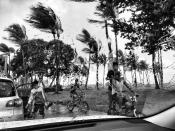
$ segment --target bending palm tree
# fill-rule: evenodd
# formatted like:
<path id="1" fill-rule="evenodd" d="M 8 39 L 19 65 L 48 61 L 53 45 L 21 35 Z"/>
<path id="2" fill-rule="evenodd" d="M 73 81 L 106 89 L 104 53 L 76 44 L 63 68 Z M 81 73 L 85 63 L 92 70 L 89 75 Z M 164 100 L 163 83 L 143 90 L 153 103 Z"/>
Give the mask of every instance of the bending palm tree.
<path id="1" fill-rule="evenodd" d="M 91 56 L 93 53 L 94 55 L 97 50 L 98 50 L 98 46 L 96 41 L 85 28 L 84 30 L 83 28 L 82 33 L 83 34 L 79 34 L 77 37 L 77 41 L 78 40 L 83 43 L 87 45 L 89 47 L 84 48 L 82 51 L 88 54 L 89 54 L 89 64 L 88 69 L 89 67 L 86 81 L 85 87 L 87 90 L 87 86 L 89 77 L 90 67 Z"/>
<path id="2" fill-rule="evenodd" d="M 58 17 L 53 10 L 49 7 L 45 7 L 42 3 L 39 3 L 35 6 L 31 7 L 31 11 L 32 11 L 31 15 L 25 20 L 29 23 L 34 27 L 41 30 L 42 31 L 49 33 L 53 33 L 52 34 L 55 40 L 57 34 L 58 40 L 60 35 L 63 31 L 60 19 Z"/>
<path id="3" fill-rule="evenodd" d="M 143 73 L 143 78 L 142 82 L 144 85 L 144 73 L 146 72 L 147 72 L 148 69 L 148 64 L 145 62 L 147 61 L 141 60 L 138 64 L 139 71 L 143 72 L 142 75 Z M 148 76 L 147 79 L 148 85 L 149 83 Z M 147 77 L 147 73 L 146 73 L 146 74 Z"/>
<path id="4" fill-rule="evenodd" d="M 97 70 L 96 75 L 96 87 L 98 91 L 99 87 L 98 86 L 99 82 L 99 78 L 98 77 L 99 73 L 98 73 L 100 61 L 99 56 L 99 52 L 101 49 L 101 45 L 97 44 L 96 47 L 97 45 L 97 50 L 95 50 L 95 52 L 91 57 L 91 61 L 94 63 L 96 63 L 96 68 L 97 66 L 96 72 Z M 101 42 L 102 41 L 98 42 L 101 43 Z"/>
<path id="5" fill-rule="evenodd" d="M 10 62 L 11 64 L 10 59 L 10 53 L 14 53 L 15 51 L 16 50 L 12 47 L 9 47 L 5 44 L 4 43 L 0 43 L 0 51 L 6 54 L 7 56 L 8 54 L 9 60 L 9 71 L 7 74 L 7 60 L 4 61 L 6 61 L 5 64 L 5 72 L 6 76 L 8 74 L 10 74 L 10 69 L 11 67 Z"/>
<path id="6" fill-rule="evenodd" d="M 24 45 L 24 44 L 27 40 L 28 38 L 26 34 L 26 28 L 23 26 L 18 25 L 20 24 L 13 24 L 9 26 L 9 27 L 4 30 L 5 32 L 6 30 L 9 34 L 9 38 L 4 38 L 13 42 L 16 42 L 14 43 L 18 46 L 20 46 L 20 50 L 22 51 L 23 61 L 23 68 L 25 72 L 25 77 L 26 75 L 26 69 L 24 59 L 25 58 L 23 49 Z"/>
<path id="7" fill-rule="evenodd" d="M 60 19 L 59 18 L 55 13 L 50 7 L 44 7 L 42 3 L 38 3 L 37 5 L 32 7 L 31 10 L 32 12 L 30 16 L 25 20 L 28 22 L 34 27 L 41 30 L 42 31 L 49 33 L 51 33 L 53 36 L 54 40 L 56 39 L 56 35 L 59 40 L 60 35 L 63 31 Z M 60 61 L 59 62 L 60 54 L 55 56 L 56 64 L 56 92 L 58 92 L 58 88 L 59 76 L 58 68 Z M 56 44 L 56 54 L 58 54 L 58 52 L 62 52 L 61 51 L 60 47 L 57 47 L 61 44 Z"/>

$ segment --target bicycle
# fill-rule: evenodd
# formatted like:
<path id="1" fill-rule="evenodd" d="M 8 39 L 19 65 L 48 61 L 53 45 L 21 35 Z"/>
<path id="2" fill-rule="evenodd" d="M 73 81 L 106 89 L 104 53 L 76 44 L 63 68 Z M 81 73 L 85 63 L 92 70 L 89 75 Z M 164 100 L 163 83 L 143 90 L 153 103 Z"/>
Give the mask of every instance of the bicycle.
<path id="1" fill-rule="evenodd" d="M 129 100 L 125 97 L 120 98 L 122 99 L 121 108 L 119 108 L 119 103 L 117 103 L 117 101 L 115 99 L 113 100 L 111 105 L 113 105 L 111 106 L 115 108 L 110 108 L 107 113 L 110 115 L 124 115 L 132 117 L 140 117 L 141 115 L 141 113 L 138 113 L 136 108 L 137 102 L 137 97 L 139 97 L 139 95 L 135 94 L 137 95 L 129 96 Z"/>
<path id="2" fill-rule="evenodd" d="M 87 102 L 85 100 L 84 102 L 85 93 L 83 92 L 79 93 L 78 92 L 76 96 L 71 96 L 72 98 L 72 100 L 68 101 L 67 105 L 66 105 L 68 110 L 71 112 L 73 112 L 74 108 L 77 107 L 79 112 L 86 113 L 89 111 L 89 106 Z"/>

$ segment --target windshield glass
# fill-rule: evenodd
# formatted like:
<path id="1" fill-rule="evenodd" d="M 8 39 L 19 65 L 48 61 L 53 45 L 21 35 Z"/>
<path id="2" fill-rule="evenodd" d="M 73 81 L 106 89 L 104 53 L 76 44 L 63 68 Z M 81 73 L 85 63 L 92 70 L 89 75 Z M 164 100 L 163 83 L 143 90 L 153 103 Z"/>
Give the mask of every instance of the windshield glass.
<path id="1" fill-rule="evenodd" d="M 158 0 L 157 3 L 137 0 L 136 2 L 132 1 L 88 0 L 63 0 L 0 0 L 0 63 L 0 72 L 13 79 L 14 83 L 17 88 L 19 98 L 12 100 L 7 98 L 4 102 L 4 108 L 15 107 L 14 110 L 22 111 L 16 116 L 22 116 L 24 117 L 16 120 L 31 120 L 53 118 L 71 118 L 83 116 L 82 118 L 100 116 L 132 117 L 137 118 L 153 115 L 175 105 L 175 58 L 175 48 L 174 41 L 175 37 L 174 24 L 174 12 L 174 3 L 167 0 Z M 14 96 L 15 89 L 11 81 L 0 80 L 0 98 L 5 97 Z M 9 116 L 7 115 L 10 120 L 16 121 Z"/>
<path id="2" fill-rule="evenodd" d="M 6 80 L 0 80 L 0 98 L 7 97 L 15 96 L 15 89 L 13 83 L 13 82 Z"/>

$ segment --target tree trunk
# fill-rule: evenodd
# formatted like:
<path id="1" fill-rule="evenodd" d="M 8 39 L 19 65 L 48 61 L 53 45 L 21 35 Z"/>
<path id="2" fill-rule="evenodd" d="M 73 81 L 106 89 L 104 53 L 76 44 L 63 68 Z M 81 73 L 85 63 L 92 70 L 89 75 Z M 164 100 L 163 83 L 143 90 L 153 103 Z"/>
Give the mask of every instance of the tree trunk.
<path id="1" fill-rule="evenodd" d="M 116 50 L 116 64 L 117 62 L 116 66 L 117 72 L 119 69 L 118 70 L 119 67 L 118 54 L 118 46 L 117 35 L 118 33 L 116 29 L 114 27 L 114 34 L 115 38 Z M 113 20 L 113 24 L 117 23 L 116 22 L 114 18 Z"/>
<path id="2" fill-rule="evenodd" d="M 9 56 L 9 76 L 10 74 L 10 70 L 11 66 L 10 57 L 10 53 L 8 54 Z"/>
<path id="3" fill-rule="evenodd" d="M 118 68 L 119 68 L 119 64 L 118 55 L 118 45 L 117 36 L 117 32 L 115 32 L 115 37 L 116 49 L 116 58 L 117 66 L 116 64 L 117 67 L 116 66 L 117 70 L 120 70 Z"/>
<path id="4" fill-rule="evenodd" d="M 104 86 L 105 74 L 105 66 L 104 64 L 103 76 L 103 88 L 106 86 Z"/>
<path id="5" fill-rule="evenodd" d="M 163 88 L 163 67 L 162 56 L 162 52 L 160 48 L 160 72 L 161 84 L 161 88 Z"/>
<path id="6" fill-rule="evenodd" d="M 50 89 L 55 79 L 56 75 L 56 74 L 55 72 L 52 80 L 49 86 Z"/>
<path id="7" fill-rule="evenodd" d="M 148 75 L 148 71 L 145 72 L 147 80 L 147 84 L 150 84 L 149 76 Z"/>
<path id="8" fill-rule="evenodd" d="M 125 62 L 123 65 L 123 74 L 125 80 L 126 78 L 126 71 Z"/>
<path id="9" fill-rule="evenodd" d="M 89 56 L 89 66 L 88 73 L 86 79 L 85 89 L 87 90 L 89 88 L 87 88 L 89 76 L 90 70 L 90 53 Z"/>
<path id="10" fill-rule="evenodd" d="M 143 86 L 145 83 L 144 81 L 145 77 L 144 75 L 145 71 L 143 71 L 143 72 Z"/>
<path id="11" fill-rule="evenodd" d="M 59 62 L 58 61 L 59 59 L 57 55 L 58 55 L 58 45 L 56 43 L 55 47 L 56 45 L 56 56 L 55 60 L 56 68 L 56 86 L 55 93 L 58 93 L 58 90 L 59 86 L 58 88 L 59 82 L 59 75 L 58 70 Z M 54 40 L 56 40 L 56 37 L 54 33 L 52 33 Z M 59 39 L 59 38 L 58 37 L 58 39 Z"/>
<path id="12" fill-rule="evenodd" d="M 59 82 L 59 76 L 58 76 L 58 58 L 57 58 L 57 53 L 56 53 L 56 60 L 55 61 L 56 62 L 56 88 L 55 91 L 56 93 L 58 93 L 58 86 L 59 85 L 58 82 Z M 58 47 L 57 48 L 56 52 L 58 52 Z M 57 45 L 58 46 L 58 45 Z"/>
<path id="13" fill-rule="evenodd" d="M 155 89 L 160 89 L 157 79 L 155 67 L 155 53 L 153 53 L 152 56 L 152 62 L 153 72 L 155 83 Z"/>
<path id="14" fill-rule="evenodd" d="M 21 50 L 22 50 L 23 63 L 24 72 L 25 78 L 25 83 L 27 83 L 27 78 L 26 65 L 24 56 L 24 52 L 22 48 Z"/>
<path id="15" fill-rule="evenodd" d="M 106 19 L 105 21 L 105 28 L 106 38 L 108 39 L 109 38 L 108 29 L 108 24 Z"/>
<path id="16" fill-rule="evenodd" d="M 137 87 L 137 80 L 136 69 L 134 73 L 135 73 L 135 80 L 134 81 L 136 89 Z"/>
<path id="17" fill-rule="evenodd" d="M 5 58 L 4 71 L 4 72 L 7 77 L 7 56 L 5 54 Z"/>
<path id="18" fill-rule="evenodd" d="M 99 68 L 99 64 L 97 59 L 96 86 L 98 91 L 99 90 L 99 78 L 98 78 L 98 68 Z M 98 58 L 97 58 L 98 59 Z"/>
<path id="19" fill-rule="evenodd" d="M 140 83 L 141 84 L 142 84 L 142 80 L 143 81 L 141 77 L 141 73 L 143 72 L 139 71 Z"/>

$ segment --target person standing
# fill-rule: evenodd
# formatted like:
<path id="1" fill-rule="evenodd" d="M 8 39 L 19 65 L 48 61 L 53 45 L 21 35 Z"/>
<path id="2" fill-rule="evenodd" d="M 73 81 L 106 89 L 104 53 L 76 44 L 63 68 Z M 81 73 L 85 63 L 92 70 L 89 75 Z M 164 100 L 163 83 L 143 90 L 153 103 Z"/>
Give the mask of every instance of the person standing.
<path id="1" fill-rule="evenodd" d="M 39 83 L 36 79 L 32 84 L 32 88 L 28 102 L 27 106 L 26 107 L 26 108 L 30 106 L 31 106 L 33 107 L 32 112 L 34 116 L 34 118 L 35 118 L 38 111 L 39 111 L 39 114 L 42 115 L 43 119 L 45 117 L 44 106 L 45 108 L 46 97 L 44 92 L 43 87 L 38 85 Z"/>
<path id="2" fill-rule="evenodd" d="M 108 58 L 108 71 L 107 75 L 106 80 L 109 80 L 108 91 L 108 97 L 109 105 L 109 109 L 111 109 L 112 101 L 112 81 L 113 67 L 113 52 L 111 46 L 111 41 L 112 40 L 108 39 L 108 47 L 109 51 Z"/>

